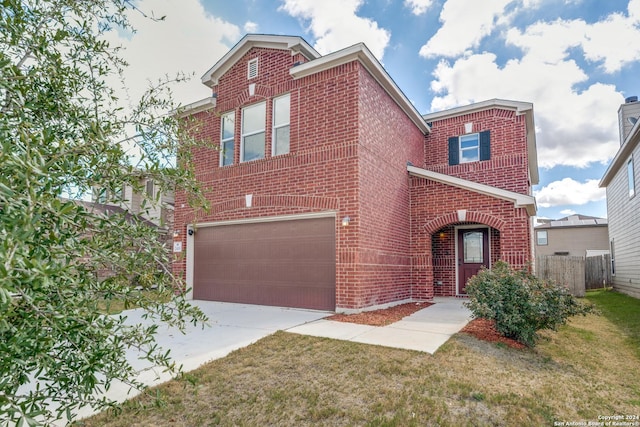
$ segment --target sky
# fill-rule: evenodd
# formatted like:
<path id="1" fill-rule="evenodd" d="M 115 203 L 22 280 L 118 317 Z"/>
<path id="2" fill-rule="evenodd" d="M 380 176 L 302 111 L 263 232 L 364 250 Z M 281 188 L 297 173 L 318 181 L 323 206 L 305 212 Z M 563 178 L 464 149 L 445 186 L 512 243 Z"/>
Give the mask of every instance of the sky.
<path id="1" fill-rule="evenodd" d="M 605 190 L 597 185 L 619 147 L 617 112 L 626 97 L 640 94 L 640 0 L 282 0 L 137 0 L 130 14 L 136 33 L 112 33 L 111 41 L 124 47 L 123 55 L 130 65 L 125 74 L 133 100 L 150 82 L 179 73 L 194 75 L 190 82 L 174 87 L 174 95 L 179 104 L 188 104 L 209 96 L 211 91 L 201 83 L 200 77 L 247 33 L 294 35 L 302 37 L 323 55 L 363 41 L 420 113 L 424 114 L 494 98 L 531 102 L 534 106 L 540 184 L 534 187 L 539 217 L 557 219 L 574 213 L 606 218 Z M 162 21 L 145 18 L 149 16 L 166 16 Z"/>

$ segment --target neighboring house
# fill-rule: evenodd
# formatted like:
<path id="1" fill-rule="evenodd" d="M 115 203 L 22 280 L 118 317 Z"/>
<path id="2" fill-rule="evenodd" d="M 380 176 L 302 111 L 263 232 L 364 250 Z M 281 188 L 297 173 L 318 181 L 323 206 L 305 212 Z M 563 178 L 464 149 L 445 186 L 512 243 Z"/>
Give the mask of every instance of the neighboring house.
<path id="1" fill-rule="evenodd" d="M 597 256 L 609 253 L 609 247 L 607 219 L 581 215 L 573 215 L 557 220 L 540 220 L 543 224 L 535 226 L 535 250 L 536 256 L 555 255 L 575 256 L 584 257 Z"/>
<path id="2" fill-rule="evenodd" d="M 607 213 L 609 225 L 609 239 L 612 262 L 613 285 L 615 289 L 630 295 L 640 298 L 640 198 L 638 194 L 640 186 L 640 104 L 636 96 L 627 98 L 618 111 L 621 146 L 608 168 L 600 182 L 600 187 L 606 187 L 607 207 Z"/>
<path id="3" fill-rule="evenodd" d="M 134 190 L 133 186 L 129 185 L 124 185 L 121 191 L 115 195 L 111 195 L 106 191 L 98 188 L 94 188 L 92 194 L 92 202 L 110 206 L 116 206 L 121 208 L 131 214 L 136 215 L 152 223 L 159 228 L 162 233 L 168 236 L 168 243 L 172 242 L 174 207 L 174 193 L 171 191 L 161 192 L 153 180 L 141 177 L 139 184 L 145 193 L 143 194 Z M 148 200 L 158 200 L 155 204 L 149 202 Z"/>
<path id="4" fill-rule="evenodd" d="M 421 116 L 363 43 L 322 56 L 300 37 L 247 35 L 203 75 L 202 82 L 212 88 L 214 96 L 187 106 L 180 114 L 194 119 L 196 137 L 220 143 L 220 149 L 196 148 L 193 158 L 196 173 L 212 205 L 208 212 L 192 211 L 181 191 L 176 192 L 174 250 L 187 252 L 175 260 L 174 271 L 184 276 L 194 298 L 199 299 L 342 311 L 354 311 L 444 296 L 465 295 L 465 281 L 483 265 L 489 267 L 500 259 L 522 268 L 533 259 L 533 217 L 536 211 L 531 185 L 538 183 L 533 104 L 496 99 Z"/>

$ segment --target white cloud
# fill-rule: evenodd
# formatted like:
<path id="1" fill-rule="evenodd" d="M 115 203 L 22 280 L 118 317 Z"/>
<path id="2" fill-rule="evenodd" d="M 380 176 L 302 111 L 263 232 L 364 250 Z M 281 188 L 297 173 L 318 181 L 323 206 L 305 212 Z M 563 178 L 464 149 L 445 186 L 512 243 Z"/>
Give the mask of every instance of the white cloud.
<path id="1" fill-rule="evenodd" d="M 565 209 L 560 211 L 561 214 L 569 216 L 574 215 L 577 213 L 577 212 L 571 209 Z"/>
<path id="2" fill-rule="evenodd" d="M 587 180 L 581 183 L 570 178 L 565 178 L 561 180 L 552 182 L 538 191 L 534 193 L 538 206 L 545 208 L 564 205 L 583 205 L 589 202 L 598 201 L 605 199 L 605 189 L 598 187 L 598 180 Z"/>
<path id="3" fill-rule="evenodd" d="M 599 83 L 590 84 L 588 75 L 571 56 L 583 48 L 585 60 L 601 63 L 605 71 L 617 70 L 628 61 L 638 60 L 640 53 L 640 34 L 640 29 L 630 23 L 640 21 L 640 0 L 632 0 L 629 5 L 629 17 L 624 28 L 621 15 L 610 15 L 594 25 L 581 20 L 558 20 L 551 22 L 537 22 L 521 30 L 513 28 L 504 33 L 505 43 L 523 50 L 522 56 L 498 65 L 498 56 L 490 52 L 476 53 L 469 52 L 453 61 L 442 60 L 435 70 L 431 89 L 438 95 L 432 101 L 431 107 L 434 111 L 496 97 L 534 102 L 539 165 L 546 168 L 562 165 L 586 167 L 595 162 L 605 163 L 614 156 L 619 147 L 616 111 L 624 98 L 615 86 Z M 609 22 L 617 22 L 623 30 L 633 28 L 638 39 L 631 51 L 631 57 L 625 58 L 605 42 L 607 31 L 617 40 L 618 35 Z"/>
<path id="4" fill-rule="evenodd" d="M 259 26 L 256 22 L 248 21 L 243 26 L 245 32 L 248 33 L 256 33 L 258 30 Z"/>
<path id="5" fill-rule="evenodd" d="M 124 74 L 129 91 L 130 98 L 135 101 L 139 98 L 150 83 L 154 83 L 165 76 L 173 77 L 179 72 L 195 75 L 188 83 L 173 86 L 175 99 L 182 104 L 191 103 L 207 96 L 211 93 L 200 81 L 200 76 L 228 51 L 229 45 L 237 41 L 241 36 L 240 29 L 236 26 L 207 13 L 197 0 L 185 0 L 178 2 L 170 0 L 142 0 L 136 3 L 136 8 L 151 16 L 166 16 L 165 20 L 157 22 L 144 17 L 140 12 L 130 11 L 130 20 L 137 32 L 125 35 L 114 32 L 109 35 L 109 41 L 124 48 L 122 55 L 129 65 Z"/>
<path id="6" fill-rule="evenodd" d="M 410 8 L 412 13 L 417 16 L 424 14 L 430 8 L 433 3 L 433 0 L 405 0 L 404 4 L 406 8 Z"/>
<path id="7" fill-rule="evenodd" d="M 363 41 L 371 51 L 378 59 L 382 61 L 385 49 L 389 43 L 390 33 L 385 28 L 380 28 L 376 22 L 368 18 L 364 18 L 355 14 L 364 0 L 325 0 L 321 2 L 314 0 L 285 0 L 280 8 L 292 16 L 305 21 L 309 21 L 309 29 L 316 40 L 314 48 L 322 54 L 330 53 Z"/>
<path id="8" fill-rule="evenodd" d="M 466 0 L 447 0 L 440 15 L 441 27 L 436 33 L 420 50 L 420 55 L 427 58 L 440 56 L 455 57 L 460 55 L 477 46 L 484 37 L 490 34 L 495 29 L 497 19 L 504 13 L 504 9 L 513 0 L 485 0 L 481 2 L 470 2 Z"/>
<path id="9" fill-rule="evenodd" d="M 626 17 L 621 14 L 613 14 L 603 21 L 594 24 L 588 27 L 585 36 L 586 39 L 582 46 L 584 50 L 586 59 L 596 62 L 602 62 L 603 69 L 608 73 L 613 73 L 618 71 L 625 65 L 632 62 L 636 62 L 640 54 L 640 29 L 638 25 L 639 16 Z M 631 10 L 632 4 L 629 5 L 630 13 L 638 13 Z"/>

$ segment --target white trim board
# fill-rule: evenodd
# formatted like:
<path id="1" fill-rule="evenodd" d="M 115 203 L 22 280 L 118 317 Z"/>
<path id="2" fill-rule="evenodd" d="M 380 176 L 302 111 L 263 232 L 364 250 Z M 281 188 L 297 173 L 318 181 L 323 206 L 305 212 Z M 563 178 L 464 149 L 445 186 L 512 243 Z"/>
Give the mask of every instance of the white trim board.
<path id="1" fill-rule="evenodd" d="M 516 208 L 525 208 L 530 216 L 536 215 L 536 203 L 534 197 L 482 184 L 456 177 L 427 170 L 413 166 L 407 166 L 407 170 L 410 175 L 428 179 L 433 181 L 497 198 L 513 202 Z"/>

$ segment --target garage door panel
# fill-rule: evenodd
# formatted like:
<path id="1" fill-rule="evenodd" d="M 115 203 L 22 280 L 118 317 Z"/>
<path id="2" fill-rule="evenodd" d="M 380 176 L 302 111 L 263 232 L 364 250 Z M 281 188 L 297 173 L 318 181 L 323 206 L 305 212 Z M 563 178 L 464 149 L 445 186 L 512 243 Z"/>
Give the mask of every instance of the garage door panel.
<path id="1" fill-rule="evenodd" d="M 335 219 L 331 217 L 321 218 L 227 225 L 202 228 L 197 230 L 194 245 L 194 297 L 198 299 L 333 310 L 335 306 Z"/>

